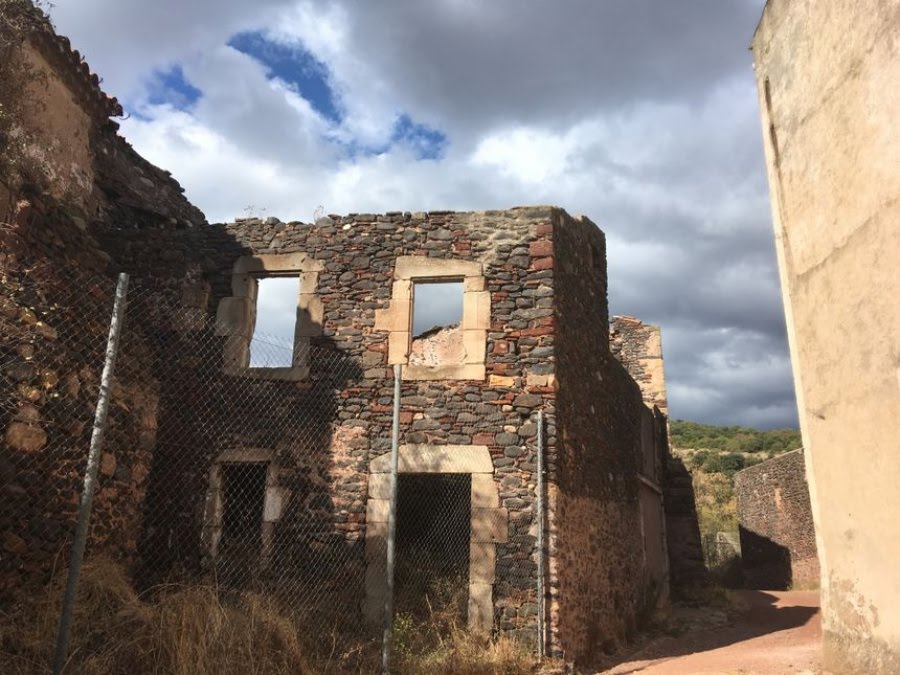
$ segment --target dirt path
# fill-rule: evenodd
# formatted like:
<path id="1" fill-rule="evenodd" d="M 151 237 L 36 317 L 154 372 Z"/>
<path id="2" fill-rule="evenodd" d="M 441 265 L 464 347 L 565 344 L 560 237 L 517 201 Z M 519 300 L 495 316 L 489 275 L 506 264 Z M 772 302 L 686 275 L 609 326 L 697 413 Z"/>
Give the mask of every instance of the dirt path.
<path id="1" fill-rule="evenodd" d="M 716 627 L 689 631 L 681 636 L 656 639 L 613 668 L 601 672 L 611 675 L 638 673 L 642 675 L 773 675 L 820 674 L 819 659 L 821 636 L 818 592 L 804 591 L 778 592 L 742 591 L 737 595 L 746 609 L 734 620 Z"/>

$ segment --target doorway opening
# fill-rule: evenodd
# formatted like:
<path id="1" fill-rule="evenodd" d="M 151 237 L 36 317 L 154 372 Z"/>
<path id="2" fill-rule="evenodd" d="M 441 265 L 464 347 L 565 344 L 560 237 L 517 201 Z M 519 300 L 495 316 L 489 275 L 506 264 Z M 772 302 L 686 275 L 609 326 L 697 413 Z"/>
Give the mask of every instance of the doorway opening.
<path id="1" fill-rule="evenodd" d="M 262 531 L 268 464 L 259 462 L 223 464 L 221 468 L 222 492 L 222 536 L 219 550 L 222 560 L 229 568 L 251 570 L 259 563 L 262 554 Z"/>
<path id="2" fill-rule="evenodd" d="M 396 536 L 395 611 L 449 627 L 466 624 L 469 590 L 469 565 L 471 530 L 471 474 L 417 474 L 411 473 L 398 475 L 397 527 Z"/>

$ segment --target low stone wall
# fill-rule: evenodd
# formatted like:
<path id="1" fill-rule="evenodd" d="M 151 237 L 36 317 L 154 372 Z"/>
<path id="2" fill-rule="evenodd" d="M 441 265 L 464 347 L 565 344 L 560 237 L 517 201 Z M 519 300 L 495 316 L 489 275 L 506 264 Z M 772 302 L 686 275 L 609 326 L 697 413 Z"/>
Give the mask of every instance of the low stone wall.
<path id="1" fill-rule="evenodd" d="M 762 589 L 817 588 L 819 581 L 819 567 L 809 493 L 806 479 L 803 450 L 797 449 L 735 474 L 735 485 L 745 581 L 749 587 Z"/>

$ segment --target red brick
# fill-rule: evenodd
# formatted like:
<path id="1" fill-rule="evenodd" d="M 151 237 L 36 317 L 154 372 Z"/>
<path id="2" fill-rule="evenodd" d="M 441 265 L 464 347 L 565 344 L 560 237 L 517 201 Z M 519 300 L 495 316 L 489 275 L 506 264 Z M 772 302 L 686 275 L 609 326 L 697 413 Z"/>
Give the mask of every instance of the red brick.
<path id="1" fill-rule="evenodd" d="M 553 227 L 551 223 L 541 223 L 537 225 L 536 230 L 537 235 L 541 236 L 553 234 Z"/>
<path id="2" fill-rule="evenodd" d="M 552 269 L 554 265 L 554 261 L 553 257 L 538 258 L 533 261 L 530 267 L 531 270 L 536 271 L 543 270 Z"/>
<path id="3" fill-rule="evenodd" d="M 472 445 L 492 445 L 494 442 L 494 434 L 488 434 L 480 433 L 474 435 L 472 441 Z"/>
<path id="4" fill-rule="evenodd" d="M 546 240 L 539 240 L 530 243 L 529 248 L 530 255 L 533 257 L 545 257 L 553 255 L 553 245 L 552 241 Z"/>

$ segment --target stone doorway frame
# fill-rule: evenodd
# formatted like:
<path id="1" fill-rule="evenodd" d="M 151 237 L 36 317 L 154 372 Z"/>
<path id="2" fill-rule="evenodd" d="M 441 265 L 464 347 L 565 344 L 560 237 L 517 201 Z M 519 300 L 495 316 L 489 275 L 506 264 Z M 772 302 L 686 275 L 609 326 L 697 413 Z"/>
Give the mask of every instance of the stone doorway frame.
<path id="1" fill-rule="evenodd" d="M 271 559 L 274 547 L 274 533 L 275 525 L 281 518 L 289 497 L 288 490 L 278 486 L 278 471 L 275 465 L 273 451 L 265 449 L 237 449 L 223 451 L 216 459 L 209 471 L 209 479 L 205 505 L 202 538 L 208 561 L 212 563 L 218 557 L 223 528 L 225 507 L 223 491 L 223 467 L 228 465 L 253 464 L 266 465 L 266 476 L 262 518 L 260 523 L 261 531 L 260 566 L 266 569 Z"/>
<path id="2" fill-rule="evenodd" d="M 470 632 L 487 636 L 492 630 L 494 621 L 493 598 L 496 564 L 496 544 L 508 542 L 509 528 L 508 510 L 500 506 L 499 489 L 494 477 L 493 463 L 487 446 L 409 444 L 399 446 L 398 473 L 435 474 L 469 474 L 471 478 L 471 510 L 467 623 Z M 373 626 L 381 625 L 384 608 L 384 582 L 388 512 L 390 496 L 390 453 L 379 456 L 370 462 L 369 470 L 365 549 L 366 561 L 365 602 L 364 610 L 366 621 Z"/>

